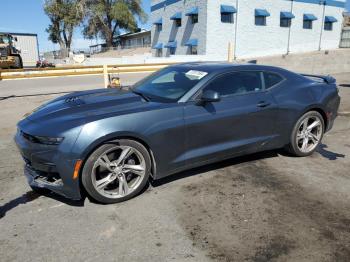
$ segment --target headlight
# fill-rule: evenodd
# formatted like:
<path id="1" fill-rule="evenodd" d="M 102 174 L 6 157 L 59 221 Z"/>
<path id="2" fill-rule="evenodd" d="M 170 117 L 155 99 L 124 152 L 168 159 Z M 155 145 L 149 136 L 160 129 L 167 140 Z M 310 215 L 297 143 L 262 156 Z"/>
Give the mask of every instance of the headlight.
<path id="1" fill-rule="evenodd" d="M 35 136 L 34 136 L 34 138 L 38 140 L 38 143 L 49 145 L 56 145 L 60 144 L 63 140 L 63 138 L 61 137 L 56 138 L 52 137 Z"/>
<path id="2" fill-rule="evenodd" d="M 32 143 L 36 143 L 48 145 L 58 145 L 62 142 L 64 138 L 60 137 L 53 137 L 37 136 L 31 135 L 26 133 L 22 131 L 19 131 L 24 138 L 32 142 Z"/>

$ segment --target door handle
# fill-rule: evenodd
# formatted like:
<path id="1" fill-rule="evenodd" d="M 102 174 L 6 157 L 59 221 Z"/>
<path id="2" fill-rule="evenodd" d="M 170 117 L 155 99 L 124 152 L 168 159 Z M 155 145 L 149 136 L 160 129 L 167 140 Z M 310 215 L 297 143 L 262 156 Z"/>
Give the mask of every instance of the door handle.
<path id="1" fill-rule="evenodd" d="M 259 107 L 263 108 L 268 106 L 271 104 L 268 102 L 262 101 L 258 103 L 257 106 L 258 107 Z"/>

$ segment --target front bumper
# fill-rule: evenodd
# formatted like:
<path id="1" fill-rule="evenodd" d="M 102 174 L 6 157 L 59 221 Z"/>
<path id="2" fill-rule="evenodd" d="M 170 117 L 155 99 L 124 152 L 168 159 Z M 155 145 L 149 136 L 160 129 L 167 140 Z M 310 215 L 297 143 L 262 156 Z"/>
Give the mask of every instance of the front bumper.
<path id="1" fill-rule="evenodd" d="M 28 183 L 31 187 L 41 188 L 45 188 L 51 190 L 51 191 L 63 196 L 74 200 L 78 200 L 82 198 L 80 196 L 76 196 L 76 194 L 71 194 L 70 190 L 66 188 L 62 182 L 62 179 L 52 180 L 51 180 L 46 176 L 39 172 L 33 169 L 28 165 L 26 164 L 24 167 L 24 175 L 26 176 Z"/>
<path id="2" fill-rule="evenodd" d="M 10 57 L 12 56 L 8 57 L 1 57 L 0 60 L 0 67 L 10 67 L 15 65 L 15 61 L 14 57 Z"/>
<path id="3" fill-rule="evenodd" d="M 15 139 L 16 144 L 25 163 L 24 173 L 30 186 L 40 188 L 45 188 L 71 199 L 76 200 L 81 199 L 79 179 L 73 179 L 74 165 L 76 160 L 71 160 L 69 153 L 64 145 L 56 146 L 38 144 L 30 141 L 23 137 L 20 132 L 17 132 Z"/>

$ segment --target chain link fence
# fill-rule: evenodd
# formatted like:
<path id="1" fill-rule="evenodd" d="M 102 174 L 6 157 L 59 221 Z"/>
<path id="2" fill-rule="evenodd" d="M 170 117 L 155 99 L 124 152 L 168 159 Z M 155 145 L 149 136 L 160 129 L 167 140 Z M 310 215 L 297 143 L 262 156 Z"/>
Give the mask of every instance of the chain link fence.
<path id="1" fill-rule="evenodd" d="M 108 47 L 104 45 L 94 45 L 90 47 L 90 54 L 105 53 L 103 52 L 113 51 L 126 50 L 142 48 L 150 48 L 152 44 L 148 43 L 144 43 L 146 44 L 139 44 L 125 45 L 121 45 L 113 47 Z"/>

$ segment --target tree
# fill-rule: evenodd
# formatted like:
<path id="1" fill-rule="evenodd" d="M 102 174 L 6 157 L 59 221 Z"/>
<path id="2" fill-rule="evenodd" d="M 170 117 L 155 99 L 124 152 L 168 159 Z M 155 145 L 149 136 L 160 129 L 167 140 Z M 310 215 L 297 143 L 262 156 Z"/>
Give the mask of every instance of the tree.
<path id="1" fill-rule="evenodd" d="M 85 18 L 86 18 L 83 32 L 85 37 L 92 39 L 97 36 L 99 36 L 106 40 L 107 47 L 113 47 L 113 38 L 120 28 L 133 32 L 137 29 L 137 19 L 143 22 L 147 20 L 147 16 L 143 9 L 142 10 L 141 0 L 82 0 L 86 9 Z"/>
<path id="2" fill-rule="evenodd" d="M 81 0 L 45 0 L 44 9 L 45 12 L 48 16 L 51 22 L 51 23 L 46 30 L 49 34 L 49 40 L 60 45 L 60 49 L 64 50 L 68 53 L 71 47 L 74 29 L 82 22 L 83 17 L 84 13 L 84 9 L 83 4 Z"/>

